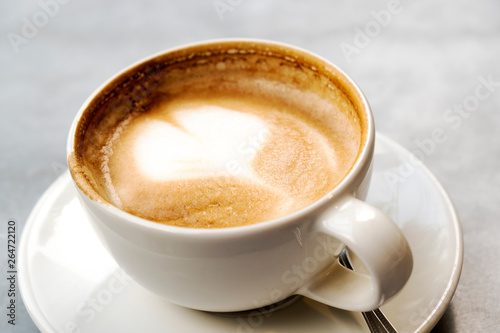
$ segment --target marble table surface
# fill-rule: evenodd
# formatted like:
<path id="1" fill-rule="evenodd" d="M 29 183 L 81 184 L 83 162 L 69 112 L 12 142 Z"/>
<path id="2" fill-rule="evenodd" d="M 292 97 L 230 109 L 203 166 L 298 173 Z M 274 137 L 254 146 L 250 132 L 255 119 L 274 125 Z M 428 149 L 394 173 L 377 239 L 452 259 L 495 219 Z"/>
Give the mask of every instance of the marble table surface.
<path id="1" fill-rule="evenodd" d="M 66 169 L 65 144 L 69 126 L 80 105 L 102 82 L 130 63 L 167 48 L 201 40 L 231 37 L 265 38 L 300 46 L 327 58 L 345 70 L 362 88 L 372 106 L 378 130 L 411 151 L 422 150 L 422 143 L 432 140 L 433 144 L 422 156 L 424 162 L 445 187 L 457 209 L 463 227 L 465 250 L 463 271 L 457 293 L 444 315 L 432 332 L 497 332 L 500 325 L 500 175 L 500 55 L 500 2 L 494 0 L 456 1 L 404 0 L 377 1 L 221 0 L 192 1 L 126 0 L 41 0 L 37 1 L 1 1 L 0 6 L 0 233 L 1 289 L 0 332 L 39 332 L 23 307 L 19 304 L 15 326 L 8 325 L 5 314 L 7 305 L 6 250 L 7 221 L 16 220 L 19 236 L 32 208 L 46 188 Z M 440 140 L 433 140 L 437 132 Z"/>

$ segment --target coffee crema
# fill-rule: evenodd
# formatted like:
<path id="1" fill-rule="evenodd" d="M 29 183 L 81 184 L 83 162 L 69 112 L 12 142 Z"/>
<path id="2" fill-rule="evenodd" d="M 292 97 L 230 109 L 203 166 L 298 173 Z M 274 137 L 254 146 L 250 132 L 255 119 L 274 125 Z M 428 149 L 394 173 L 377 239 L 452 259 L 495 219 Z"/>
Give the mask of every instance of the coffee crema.
<path id="1" fill-rule="evenodd" d="M 155 222 L 190 228 L 218 228 L 248 225 L 282 217 L 306 207 L 323 197 L 342 181 L 355 162 L 364 139 L 364 120 L 359 115 L 348 91 L 320 70 L 318 65 L 277 51 L 261 50 L 257 46 L 223 43 L 206 50 L 179 51 L 155 58 L 126 72 L 113 81 L 88 104 L 77 126 L 74 153 L 69 156 L 70 170 L 79 188 L 93 199 L 109 203 L 129 213 Z"/>

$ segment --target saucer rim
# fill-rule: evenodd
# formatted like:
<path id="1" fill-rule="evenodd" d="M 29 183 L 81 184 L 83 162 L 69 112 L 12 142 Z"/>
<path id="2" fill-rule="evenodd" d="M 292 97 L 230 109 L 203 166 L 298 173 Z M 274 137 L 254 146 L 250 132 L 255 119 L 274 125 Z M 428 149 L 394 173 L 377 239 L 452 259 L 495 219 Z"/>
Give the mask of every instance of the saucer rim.
<path id="1" fill-rule="evenodd" d="M 18 255 L 19 258 L 17 266 L 19 289 L 25 307 L 30 317 L 41 332 L 56 332 L 50 321 L 46 318 L 37 302 L 30 284 L 30 279 L 25 276 L 25 272 L 29 270 L 26 257 L 28 249 L 27 240 L 37 222 L 37 218 L 46 208 L 46 202 L 52 199 L 53 193 L 55 189 L 71 185 L 69 170 L 66 170 L 48 187 L 39 199 L 30 213 L 22 232 Z M 445 206 L 450 216 L 448 224 L 453 229 L 456 242 L 454 245 L 455 253 L 454 260 L 448 283 L 435 307 L 426 317 L 413 333 L 421 333 L 430 332 L 443 316 L 452 300 L 459 282 L 463 265 L 464 253 L 464 245 L 462 228 L 458 214 L 448 194 L 445 189 L 436 177 L 425 164 L 419 163 L 418 167 L 430 180 L 439 192 Z M 394 153 L 398 155 L 409 155 L 412 153 L 388 137 L 377 132 L 376 135 L 375 146 L 379 142 L 383 142 L 385 145 L 390 146 Z"/>
<path id="2" fill-rule="evenodd" d="M 24 276 L 25 272 L 29 270 L 27 266 L 28 259 L 26 258 L 28 250 L 28 243 L 27 239 L 31 235 L 31 231 L 36 224 L 37 220 L 36 218 L 44 208 L 46 203 L 51 197 L 54 190 L 65 185 L 68 181 L 69 174 L 69 170 L 66 170 L 47 188 L 37 202 L 29 215 L 22 233 L 18 255 L 19 260 L 17 266 L 19 289 L 23 303 L 30 317 L 41 332 L 50 331 L 56 332 L 56 331 L 49 321 L 43 314 L 40 307 L 37 302 L 32 290 L 29 277 Z"/>
<path id="3" fill-rule="evenodd" d="M 457 211 L 449 195 L 437 178 L 424 163 L 420 163 L 418 166 L 421 171 L 424 172 L 436 187 L 440 194 L 450 214 L 450 219 L 449 224 L 454 226 L 454 236 L 456 240 L 455 249 L 455 256 L 450 278 L 446 288 L 438 303 L 433 310 L 422 323 L 413 333 L 419 333 L 430 332 L 443 316 L 447 309 L 453 297 L 458 286 L 463 266 L 464 256 L 464 248 L 463 231 Z M 392 147 L 398 154 L 413 155 L 411 152 L 395 141 L 383 134 L 376 132 L 376 143 L 382 141 L 387 145 Z"/>

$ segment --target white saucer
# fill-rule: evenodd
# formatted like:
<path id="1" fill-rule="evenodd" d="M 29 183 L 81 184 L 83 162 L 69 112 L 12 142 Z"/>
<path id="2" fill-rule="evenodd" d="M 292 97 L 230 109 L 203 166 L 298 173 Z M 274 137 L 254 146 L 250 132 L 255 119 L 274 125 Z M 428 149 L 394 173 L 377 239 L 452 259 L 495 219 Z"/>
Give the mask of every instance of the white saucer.
<path id="1" fill-rule="evenodd" d="M 267 315 L 253 312 L 232 316 L 226 316 L 187 309 L 171 304 L 147 291 L 125 276 L 99 242 L 88 223 L 76 197 L 69 173 L 67 171 L 47 190 L 34 209 L 24 230 L 19 253 L 19 282 L 24 302 L 33 320 L 42 332 L 135 332 L 194 332 L 198 333 L 251 332 L 369 332 L 360 314 L 336 309 L 302 298 L 286 308 Z M 461 229 L 456 213 L 446 193 L 431 173 L 421 164 L 417 164 L 408 152 L 384 136 L 378 135 L 371 190 L 367 201 L 382 209 L 397 222 L 409 241 L 414 255 L 414 271 L 405 288 L 384 306 L 383 310 L 400 332 L 429 332 L 442 316 L 452 298 L 459 279 L 463 258 L 463 247 Z"/>

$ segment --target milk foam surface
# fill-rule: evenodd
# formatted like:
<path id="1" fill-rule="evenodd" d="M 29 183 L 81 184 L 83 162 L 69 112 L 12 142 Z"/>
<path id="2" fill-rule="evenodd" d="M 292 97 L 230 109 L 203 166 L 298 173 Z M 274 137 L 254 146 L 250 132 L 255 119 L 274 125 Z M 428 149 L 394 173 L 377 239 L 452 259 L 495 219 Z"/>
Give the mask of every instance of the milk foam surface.
<path id="1" fill-rule="evenodd" d="M 101 152 L 102 159 L 101 170 L 107 191 L 107 196 L 117 207 L 145 218 L 174 225 L 193 227 L 223 227 L 250 224 L 276 218 L 300 209 L 317 200 L 336 185 L 344 175 L 346 167 L 338 156 L 344 153 L 341 146 L 319 130 L 320 124 L 316 126 L 283 109 L 284 105 L 226 97 L 209 100 L 183 99 L 161 104 L 151 111 L 144 114 L 130 116 L 118 126 Z"/>

